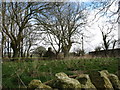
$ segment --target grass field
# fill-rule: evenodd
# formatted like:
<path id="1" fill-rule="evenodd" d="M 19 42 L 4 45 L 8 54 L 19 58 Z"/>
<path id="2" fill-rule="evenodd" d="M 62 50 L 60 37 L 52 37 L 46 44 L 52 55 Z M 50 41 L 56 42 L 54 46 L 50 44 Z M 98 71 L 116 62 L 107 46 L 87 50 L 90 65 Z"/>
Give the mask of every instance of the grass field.
<path id="1" fill-rule="evenodd" d="M 86 59 L 64 60 L 43 60 L 27 61 L 9 62 L 3 62 L 2 69 L 2 83 L 4 88 L 19 88 L 27 86 L 30 81 L 34 79 L 39 79 L 43 82 L 45 82 L 54 78 L 55 73 L 62 72 L 64 72 L 69 75 L 76 75 L 82 73 L 92 73 L 94 71 L 104 70 L 108 70 L 111 73 L 116 73 L 118 69 L 118 62 L 119 58 L 96 58 L 94 59 Z"/>

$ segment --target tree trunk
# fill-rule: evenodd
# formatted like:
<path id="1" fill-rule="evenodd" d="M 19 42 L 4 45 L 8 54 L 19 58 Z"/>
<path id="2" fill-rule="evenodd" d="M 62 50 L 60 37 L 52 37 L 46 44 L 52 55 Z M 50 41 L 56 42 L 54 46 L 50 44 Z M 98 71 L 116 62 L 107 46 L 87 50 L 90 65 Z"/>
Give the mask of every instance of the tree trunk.
<path id="1" fill-rule="evenodd" d="M 69 51 L 68 50 L 64 50 L 64 57 L 68 57 L 69 55 Z"/>
<path id="2" fill-rule="evenodd" d="M 32 45 L 30 42 L 28 49 L 27 50 L 27 57 L 31 56 L 30 55 L 30 49 Z"/>
<path id="3" fill-rule="evenodd" d="M 23 38 L 21 42 L 21 48 L 20 46 L 21 49 L 20 51 L 21 57 L 25 56 L 23 54 Z"/>
<path id="4" fill-rule="evenodd" d="M 12 61 L 18 60 L 19 51 L 20 50 L 16 48 L 16 50 L 14 47 L 13 51 L 13 55 L 12 59 L 13 57 Z"/>
<path id="5" fill-rule="evenodd" d="M 12 43 L 11 42 L 11 47 L 13 50 L 12 62 L 13 61 L 18 60 L 19 52 L 19 48 L 16 44 Z"/>
<path id="6" fill-rule="evenodd" d="M 69 56 L 69 52 L 71 47 L 71 45 L 65 45 L 67 46 L 63 46 L 62 51 L 64 53 L 64 57 L 68 57 Z"/>
<path id="7" fill-rule="evenodd" d="M 8 43 L 7 41 L 8 46 L 7 49 L 9 59 L 10 57 L 10 41 L 8 36 Z"/>
<path id="8" fill-rule="evenodd" d="M 8 42 L 5 41 L 4 53 L 5 58 L 7 55 L 7 47 L 6 43 Z"/>
<path id="9" fill-rule="evenodd" d="M 1 46 L 2 44 L 1 48 L 2 58 L 4 57 L 4 51 L 3 53 L 4 47 L 5 38 L 3 33 L 2 31 L 2 42 Z"/>

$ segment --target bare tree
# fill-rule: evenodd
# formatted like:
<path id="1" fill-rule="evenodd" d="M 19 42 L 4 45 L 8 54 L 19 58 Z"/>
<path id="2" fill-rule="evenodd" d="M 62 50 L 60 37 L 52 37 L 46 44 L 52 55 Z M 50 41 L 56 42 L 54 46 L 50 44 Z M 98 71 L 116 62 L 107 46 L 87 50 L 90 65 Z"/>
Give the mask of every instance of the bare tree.
<path id="1" fill-rule="evenodd" d="M 24 38 L 22 44 L 21 51 L 22 49 L 21 56 L 23 53 L 24 58 L 26 55 L 28 57 L 30 55 L 30 51 L 32 46 L 35 45 L 35 42 L 39 41 L 37 40 L 42 41 L 40 40 L 41 36 L 39 35 L 40 36 L 36 35 L 39 33 L 36 33 L 36 27 L 34 30 L 34 27 L 29 27 L 28 29 L 27 27 L 23 33 L 24 33 Z M 25 48 L 22 48 L 23 47 Z M 25 50 L 22 50 L 23 49 Z"/>
<path id="2" fill-rule="evenodd" d="M 21 44 L 22 43 L 25 36 L 24 36 L 23 32 L 24 32 L 26 28 L 31 27 L 32 27 L 32 23 L 31 23 L 33 18 L 35 14 L 40 14 L 44 11 L 42 10 L 48 9 L 50 5 L 48 4 L 50 3 L 41 3 L 25 2 L 10 2 L 8 3 L 2 2 L 2 19 L 3 17 L 2 22 L 2 32 L 10 38 L 10 41 L 11 47 L 13 51 L 13 58 L 18 58 L 16 57 L 20 56 L 20 48 L 22 47 Z"/>
<path id="3" fill-rule="evenodd" d="M 116 31 L 115 25 L 113 24 L 109 25 L 105 24 L 107 25 L 102 25 L 101 28 L 98 24 L 98 26 L 101 32 L 103 41 L 103 48 L 106 52 L 105 54 L 107 55 L 108 48 L 109 50 L 111 43 L 112 45 L 112 49 L 114 49 L 116 42 L 115 38 L 113 37 L 115 36 L 113 32 L 115 29 Z"/>
<path id="4" fill-rule="evenodd" d="M 97 17 L 98 19 L 98 20 L 104 16 L 108 16 L 106 17 L 110 18 L 118 14 L 119 14 L 119 10 L 120 8 L 119 7 L 120 5 L 118 0 L 100 0 L 98 1 L 91 1 L 90 7 L 91 6 L 93 7 L 91 7 L 94 11 L 96 8 L 97 12 L 95 14 L 94 19 L 92 21 L 96 19 Z M 111 9 L 113 5 L 119 5 L 118 6 L 118 9 L 114 10 L 115 9 L 111 10 Z M 119 18 L 119 15 L 116 19 L 117 22 Z M 116 6 L 116 7 L 117 7 L 117 6 Z"/>
<path id="5" fill-rule="evenodd" d="M 20 3 L 16 2 L 12 3 L 14 2 L 8 3 L 7 4 L 4 2 L 2 3 L 3 7 L 3 11 L 4 11 L 2 18 L 5 20 L 2 20 L 2 26 L 3 30 L 2 30 L 4 33 L 5 34 L 10 38 L 11 42 L 11 47 L 13 50 L 13 58 L 14 58 L 18 57 L 20 48 L 20 43 L 23 38 L 22 33 L 24 29 L 25 28 L 29 26 L 27 26 L 30 19 L 31 19 L 31 15 L 33 12 L 29 9 L 25 9 L 29 7 L 30 7 L 31 3 Z M 10 27 L 11 24 L 11 29 Z"/>
<path id="6" fill-rule="evenodd" d="M 78 35 L 79 38 L 81 34 L 81 27 L 84 26 L 85 22 L 86 22 L 85 20 L 86 16 L 84 12 L 84 8 L 82 8 L 82 6 L 78 3 L 63 3 L 61 4 L 60 4 L 55 8 L 48 11 L 46 12 L 48 12 L 45 17 L 42 17 L 37 19 L 40 26 L 43 31 L 47 34 L 47 38 L 49 38 L 47 42 L 49 42 L 53 47 L 55 49 L 54 45 L 55 46 L 56 45 L 58 46 L 58 50 L 55 50 L 57 54 L 58 53 L 61 51 L 63 52 L 65 57 L 69 55 L 68 54 L 70 50 L 73 43 L 77 43 L 77 40 L 74 38 Z"/>

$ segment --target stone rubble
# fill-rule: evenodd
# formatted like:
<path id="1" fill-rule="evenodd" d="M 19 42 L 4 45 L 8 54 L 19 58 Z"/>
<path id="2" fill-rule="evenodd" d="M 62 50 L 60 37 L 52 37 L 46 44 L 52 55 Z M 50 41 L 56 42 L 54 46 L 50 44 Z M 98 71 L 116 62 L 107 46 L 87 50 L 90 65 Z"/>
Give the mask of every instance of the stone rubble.
<path id="1" fill-rule="evenodd" d="M 120 81 L 117 75 L 113 74 L 110 74 L 107 70 L 104 70 L 100 71 L 96 71 L 89 74 L 91 75 L 85 74 L 81 74 L 75 78 L 71 78 L 67 76 L 68 75 L 62 72 L 58 73 L 55 74 L 55 79 L 48 81 L 44 83 L 43 83 L 39 80 L 33 80 L 29 83 L 28 88 L 32 88 L 36 90 L 44 89 L 61 90 L 68 89 L 77 90 L 75 89 L 84 90 L 89 90 L 87 89 L 94 90 L 120 90 Z"/>

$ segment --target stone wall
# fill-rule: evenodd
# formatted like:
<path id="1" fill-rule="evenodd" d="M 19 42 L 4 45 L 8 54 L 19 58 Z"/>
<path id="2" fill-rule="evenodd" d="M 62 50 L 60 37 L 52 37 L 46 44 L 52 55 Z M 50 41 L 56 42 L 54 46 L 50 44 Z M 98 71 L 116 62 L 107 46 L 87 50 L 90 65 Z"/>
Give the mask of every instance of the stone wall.
<path id="1" fill-rule="evenodd" d="M 50 89 L 61 90 L 65 89 L 70 90 L 68 89 L 74 90 L 78 89 L 80 90 L 84 90 L 88 89 L 95 90 L 93 89 L 98 90 L 120 90 L 120 82 L 118 78 L 115 74 L 110 74 L 107 70 L 103 70 L 103 71 L 94 72 L 89 75 L 87 74 L 81 74 L 73 78 L 68 77 L 65 73 L 62 72 L 55 74 L 55 79 L 42 83 L 40 80 L 33 80 L 29 83 L 28 88 L 32 88 L 36 90 L 45 89 Z"/>
<path id="2" fill-rule="evenodd" d="M 120 57 L 120 48 L 116 49 L 111 49 L 107 51 L 107 56 L 112 57 Z M 90 55 L 94 57 L 96 56 L 97 57 L 105 57 L 106 55 L 106 54 L 105 50 L 100 50 L 102 51 L 97 51 L 89 52 Z"/>

